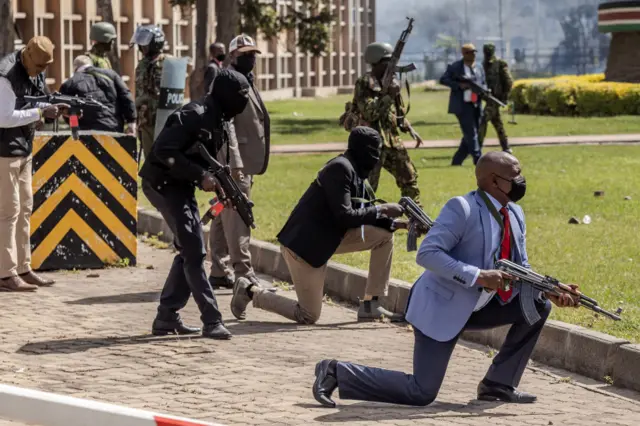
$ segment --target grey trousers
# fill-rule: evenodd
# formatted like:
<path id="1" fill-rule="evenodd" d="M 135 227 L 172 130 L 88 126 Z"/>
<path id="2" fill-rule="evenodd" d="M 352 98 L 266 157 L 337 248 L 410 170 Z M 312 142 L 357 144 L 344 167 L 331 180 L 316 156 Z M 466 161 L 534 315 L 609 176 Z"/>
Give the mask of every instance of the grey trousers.
<path id="1" fill-rule="evenodd" d="M 204 325 L 222 323 L 222 319 L 213 290 L 207 278 L 204 266 L 206 251 L 202 226 L 200 222 L 199 212 L 194 190 L 189 191 L 183 187 L 164 187 L 159 190 L 153 187 L 147 181 L 143 179 L 142 186 L 144 194 L 151 203 L 162 215 L 174 235 L 174 244 L 178 252 L 174 259 L 173 263 L 161 294 L 157 318 L 166 321 L 174 321 L 179 318 L 178 311 L 185 307 L 192 293 L 201 313 L 201 319 Z"/>
<path id="2" fill-rule="evenodd" d="M 451 355 L 461 333 L 449 342 L 439 342 L 414 329 L 415 338 L 413 364 L 413 374 L 375 368 L 344 362 L 337 363 L 337 375 L 340 398 L 419 406 L 426 406 L 434 401 L 442 384 Z M 465 327 L 469 329 L 483 329 L 512 324 L 500 351 L 494 359 L 485 377 L 490 381 L 513 387 L 518 386 L 534 347 L 551 310 L 551 302 L 535 303 L 542 319 L 529 327 L 522 315 L 518 296 L 509 303 L 503 306 L 496 297 L 484 308 L 472 314 Z"/>
<path id="3" fill-rule="evenodd" d="M 256 276 L 251 264 L 250 243 L 251 229 L 245 224 L 238 213 L 232 209 L 224 209 L 219 216 L 213 219 L 210 226 L 209 241 L 212 265 L 210 276 L 215 277 L 231 276 L 235 272 L 235 278 Z M 245 175 L 242 181 L 235 180 L 241 190 L 249 199 L 252 185 L 252 176 Z"/>

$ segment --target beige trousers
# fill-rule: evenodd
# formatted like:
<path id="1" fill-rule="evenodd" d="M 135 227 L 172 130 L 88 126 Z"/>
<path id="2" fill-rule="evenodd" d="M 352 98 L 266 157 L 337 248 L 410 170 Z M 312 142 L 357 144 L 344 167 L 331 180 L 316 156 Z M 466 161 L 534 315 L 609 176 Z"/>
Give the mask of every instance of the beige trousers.
<path id="1" fill-rule="evenodd" d="M 263 290 L 253 294 L 253 306 L 279 314 L 291 320 L 304 324 L 313 324 L 319 319 L 322 307 L 326 269 L 326 264 L 318 268 L 314 268 L 286 247 L 280 247 L 292 278 L 298 301 Z M 335 254 L 340 254 L 371 250 L 368 277 L 364 295 L 377 296 L 386 296 L 392 263 L 393 245 L 393 233 L 379 227 L 364 225 L 364 242 L 362 238 L 361 228 L 349 230 L 343 239 Z"/>
<path id="2" fill-rule="evenodd" d="M 217 277 L 232 276 L 235 272 L 235 278 L 253 276 L 254 272 L 251 264 L 250 243 L 251 230 L 243 221 L 238 213 L 232 209 L 224 209 L 220 215 L 211 221 L 209 241 L 212 265 L 211 270 L 211 277 Z M 252 183 L 252 176 L 245 175 L 242 181 L 236 181 L 241 191 L 250 199 Z"/>
<path id="3" fill-rule="evenodd" d="M 27 157 L 0 157 L 0 192 L 2 199 L 0 203 L 0 278 L 5 278 L 31 271 L 30 220 L 33 205 L 32 182 L 32 156 Z"/>

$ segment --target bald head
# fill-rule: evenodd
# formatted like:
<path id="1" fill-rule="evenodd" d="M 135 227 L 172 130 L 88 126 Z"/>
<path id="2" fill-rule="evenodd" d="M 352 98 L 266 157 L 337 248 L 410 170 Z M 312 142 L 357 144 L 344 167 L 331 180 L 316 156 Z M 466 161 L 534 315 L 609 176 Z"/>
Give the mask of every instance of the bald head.
<path id="1" fill-rule="evenodd" d="M 217 42 L 210 45 L 209 50 L 210 56 L 211 58 L 215 58 L 221 61 L 224 60 L 224 57 L 226 53 L 226 47 L 223 43 Z"/>
<path id="2" fill-rule="evenodd" d="M 490 194 L 504 205 L 510 201 L 507 195 L 511 190 L 512 181 L 521 177 L 521 167 L 517 158 L 507 152 L 493 151 L 486 154 L 481 157 L 478 162 L 475 170 L 478 188 Z"/>

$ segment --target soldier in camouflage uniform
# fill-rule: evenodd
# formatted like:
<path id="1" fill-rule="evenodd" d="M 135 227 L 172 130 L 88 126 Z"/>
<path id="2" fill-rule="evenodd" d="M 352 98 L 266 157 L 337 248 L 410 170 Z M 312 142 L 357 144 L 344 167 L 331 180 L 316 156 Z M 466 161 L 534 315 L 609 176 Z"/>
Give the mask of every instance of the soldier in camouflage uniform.
<path id="1" fill-rule="evenodd" d="M 111 50 L 113 44 L 117 37 L 115 28 L 111 23 L 105 22 L 99 22 L 91 26 L 90 35 L 90 40 L 92 41 L 93 45 L 90 51 L 85 54 L 91 58 L 94 67 L 106 69 L 112 69 L 112 66 L 108 58 L 108 54 Z"/>
<path id="2" fill-rule="evenodd" d="M 162 71 L 164 59 L 169 56 L 162 53 L 165 42 L 165 37 L 163 32 L 159 27 L 148 25 L 138 27 L 131 41 L 131 45 L 137 44 L 143 56 L 136 68 L 136 79 L 135 83 L 136 95 L 135 103 L 137 111 L 139 136 L 145 158 L 149 157 L 154 141 L 156 114 L 159 100 Z"/>
<path id="3" fill-rule="evenodd" d="M 395 99 L 400 93 L 400 84 L 395 80 L 387 92 L 382 94 L 381 81 L 393 52 L 393 47 L 386 43 L 371 43 L 365 50 L 365 61 L 372 66 L 371 72 L 365 74 L 356 81 L 353 101 L 351 105 L 353 114 L 359 117 L 358 123 L 352 124 L 369 126 L 379 131 L 383 139 L 383 144 L 379 163 L 369 176 L 369 181 L 374 191 L 377 190 L 381 171 L 383 167 L 394 176 L 397 185 L 403 195 L 419 201 L 418 173 L 410 158 L 407 150 L 401 142 L 399 131 L 407 132 L 407 127 L 398 127 Z"/>
<path id="4" fill-rule="evenodd" d="M 503 60 L 495 56 L 495 48 L 494 44 L 490 43 L 483 46 L 484 57 L 483 64 L 487 85 L 493 95 L 504 103 L 506 103 L 513 85 L 513 80 L 508 68 L 508 64 Z M 487 102 L 481 122 L 479 130 L 479 142 L 481 149 L 486 135 L 489 121 L 493 124 L 499 139 L 502 150 L 511 153 L 512 151 L 509 146 L 507 135 L 505 130 L 500 111 L 500 106 L 492 102 Z"/>

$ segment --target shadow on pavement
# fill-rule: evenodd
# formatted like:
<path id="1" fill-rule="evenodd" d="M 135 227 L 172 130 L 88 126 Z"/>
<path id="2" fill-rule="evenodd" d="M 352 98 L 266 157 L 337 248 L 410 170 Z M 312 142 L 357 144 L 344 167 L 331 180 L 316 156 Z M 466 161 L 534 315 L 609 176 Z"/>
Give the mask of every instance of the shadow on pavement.
<path id="1" fill-rule="evenodd" d="M 65 304 L 80 305 L 109 304 L 132 303 L 147 303 L 159 301 L 160 291 L 153 291 L 151 292 L 146 292 L 122 294 L 103 296 L 90 297 L 71 301 L 66 301 Z"/>
<path id="2" fill-rule="evenodd" d="M 207 340 L 199 334 L 177 336 L 173 335 L 167 336 L 154 336 L 149 334 L 115 337 L 91 337 L 67 339 L 49 340 L 27 343 L 17 350 L 18 354 L 36 355 L 84 352 L 91 349 L 119 346 L 147 344 L 161 344 L 172 343 L 178 340 Z M 229 321 L 225 323 L 234 336 L 290 332 L 308 332 L 350 330 L 354 329 L 348 325 L 357 325 L 357 322 L 336 323 L 324 325 L 314 325 L 308 326 L 291 323 L 259 322 L 245 322 Z M 378 329 L 374 326 L 358 326 L 357 330 Z M 215 350 L 207 347 L 207 352 Z"/>
<path id="3" fill-rule="evenodd" d="M 337 422 L 346 423 L 354 421 L 368 421 L 377 422 L 387 420 L 403 420 L 418 421 L 424 419 L 439 419 L 443 420 L 457 418 L 489 418 L 493 419 L 515 417 L 520 418 L 539 415 L 553 415 L 542 406 L 540 413 L 508 413 L 484 412 L 496 408 L 504 404 L 497 402 L 484 402 L 472 399 L 468 404 L 460 404 L 437 401 L 427 407 L 414 407 L 379 403 L 369 402 L 362 402 L 346 405 L 339 405 L 329 413 L 316 417 L 315 421 L 332 423 Z M 295 404 L 299 407 L 313 409 L 321 408 L 316 404 Z"/>

